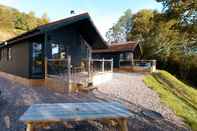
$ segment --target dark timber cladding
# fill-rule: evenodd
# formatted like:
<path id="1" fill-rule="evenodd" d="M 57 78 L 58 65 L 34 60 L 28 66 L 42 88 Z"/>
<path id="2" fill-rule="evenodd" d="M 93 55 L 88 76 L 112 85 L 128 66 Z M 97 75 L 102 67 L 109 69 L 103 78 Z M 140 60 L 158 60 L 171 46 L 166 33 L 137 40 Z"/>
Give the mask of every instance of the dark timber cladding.
<path id="1" fill-rule="evenodd" d="M 107 46 L 92 21 L 88 13 L 81 14 L 54 22 L 44 25 L 38 27 L 28 32 L 13 38 L 1 43 L 0 48 L 0 70 L 5 72 L 24 77 L 31 78 L 35 78 L 39 74 L 41 78 L 43 78 L 44 72 L 44 57 L 52 58 L 51 52 L 53 51 L 51 45 L 55 43 L 62 44 L 69 55 L 71 54 L 72 64 L 79 64 L 81 59 L 85 58 L 86 54 L 84 45 L 88 46 L 88 50 L 96 49 L 100 49 L 107 48 Z M 39 59 L 42 59 L 42 69 L 38 69 L 43 73 L 32 73 L 35 69 L 31 67 L 36 64 L 33 60 L 33 58 L 36 54 L 33 53 L 34 47 L 40 45 L 42 53 L 39 55 Z M 11 58 L 9 57 L 11 54 Z"/>
<path id="2" fill-rule="evenodd" d="M 1 51 L 0 69 L 2 71 L 13 74 L 18 75 L 24 77 L 29 77 L 29 59 L 30 55 L 29 50 L 30 45 L 28 41 L 21 41 L 19 44 L 11 45 L 8 46 L 0 49 Z M 8 59 L 8 48 L 12 49 L 11 50 L 11 59 Z"/>
<path id="3" fill-rule="evenodd" d="M 138 42 L 134 41 L 128 41 L 126 42 L 114 43 L 110 43 L 112 44 L 108 46 L 108 48 L 101 49 L 97 49 L 93 50 L 93 58 L 100 59 L 111 59 L 113 58 L 114 65 L 112 66 L 117 67 L 121 66 L 120 65 L 120 61 L 124 59 L 129 60 L 127 59 L 131 59 L 128 61 L 132 61 L 134 59 L 141 59 L 139 58 L 143 55 L 142 54 L 141 48 Z"/>

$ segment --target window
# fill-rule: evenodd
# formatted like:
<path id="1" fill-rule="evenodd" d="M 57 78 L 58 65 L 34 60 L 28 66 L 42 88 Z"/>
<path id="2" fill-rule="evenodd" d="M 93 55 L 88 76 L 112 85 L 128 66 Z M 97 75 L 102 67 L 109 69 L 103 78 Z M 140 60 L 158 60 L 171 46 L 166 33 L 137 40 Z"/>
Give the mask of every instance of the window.
<path id="1" fill-rule="evenodd" d="M 62 44 L 57 43 L 53 43 L 51 44 L 52 48 L 52 58 L 55 59 L 64 59 L 66 54 L 65 51 L 64 45 Z"/>
<path id="2" fill-rule="evenodd" d="M 81 57 L 84 59 L 88 59 L 90 56 L 90 48 L 88 44 L 83 38 L 82 36 L 81 38 L 81 48 L 80 46 L 81 50 Z"/>
<path id="3" fill-rule="evenodd" d="M 11 47 L 8 47 L 7 50 L 7 60 L 11 60 L 12 56 Z"/>
<path id="4" fill-rule="evenodd" d="M 123 61 L 131 61 L 133 58 L 133 54 L 128 52 L 124 52 L 126 53 L 121 53 L 120 56 L 120 60 Z"/>
<path id="5" fill-rule="evenodd" d="M 32 45 L 32 75 L 39 75 L 43 73 L 43 55 L 42 48 L 43 50 L 42 43 L 39 43 L 33 42 Z"/>

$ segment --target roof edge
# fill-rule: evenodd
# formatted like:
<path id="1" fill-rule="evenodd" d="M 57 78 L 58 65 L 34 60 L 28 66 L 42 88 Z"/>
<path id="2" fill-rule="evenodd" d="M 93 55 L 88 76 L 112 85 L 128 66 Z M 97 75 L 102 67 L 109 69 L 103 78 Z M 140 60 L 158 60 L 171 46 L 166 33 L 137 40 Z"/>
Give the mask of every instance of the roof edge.
<path id="1" fill-rule="evenodd" d="M 39 26 L 31 30 L 18 35 L 19 36 L 16 36 L 6 40 L 0 42 L 0 47 L 2 47 L 7 46 L 3 43 L 7 42 L 8 44 L 6 45 L 8 45 L 14 42 L 19 42 L 17 41 L 24 40 L 26 38 L 26 37 L 25 36 L 27 35 L 28 37 L 28 34 L 34 33 L 38 34 L 37 35 L 45 32 L 48 31 L 44 29 L 48 27 L 46 26 L 49 26 L 57 23 L 58 24 L 60 22 L 64 22 L 66 20 L 73 19 L 80 16 L 85 16 L 83 17 L 88 16 L 86 17 L 90 19 L 90 21 L 91 21 L 91 18 L 88 12 L 84 12 L 86 13 L 83 13 L 69 17 L 62 19 L 58 20 L 42 25 Z M 90 23 L 92 23 L 95 28 L 97 31 L 98 31 L 94 24 L 93 23 L 93 22 Z M 101 35 L 100 37 L 103 39 Z M 20 37 L 23 37 L 21 38 L 20 40 Z M 100 35 L 99 32 L 98 34 Z M 23 36 L 24 37 L 25 37 L 24 39 Z M 18 38 L 19 40 L 17 40 Z"/>

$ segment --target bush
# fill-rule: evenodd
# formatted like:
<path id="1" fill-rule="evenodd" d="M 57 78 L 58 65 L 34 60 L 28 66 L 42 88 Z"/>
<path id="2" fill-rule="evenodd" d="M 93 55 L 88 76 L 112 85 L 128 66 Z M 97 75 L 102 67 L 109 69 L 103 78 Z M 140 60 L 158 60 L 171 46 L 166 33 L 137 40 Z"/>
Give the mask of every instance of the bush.
<path id="1" fill-rule="evenodd" d="M 168 71 L 174 75 L 175 75 L 179 78 L 185 81 L 190 83 L 195 86 L 197 86 L 197 55 L 194 55 L 190 56 L 170 56 L 167 61 L 165 61 L 159 60 L 157 63 L 157 68 L 162 69 L 164 69 Z"/>

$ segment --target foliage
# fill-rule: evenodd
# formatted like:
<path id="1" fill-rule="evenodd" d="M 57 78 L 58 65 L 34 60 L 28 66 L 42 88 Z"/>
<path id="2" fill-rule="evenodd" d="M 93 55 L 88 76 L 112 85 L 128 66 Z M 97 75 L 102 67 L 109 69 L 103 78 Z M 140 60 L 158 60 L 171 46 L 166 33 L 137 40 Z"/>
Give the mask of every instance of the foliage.
<path id="1" fill-rule="evenodd" d="M 189 40 L 187 43 L 190 46 L 195 46 L 196 49 L 197 45 L 197 1 L 195 0 L 155 0 L 162 3 L 163 5 L 163 9 L 164 13 L 168 18 L 169 19 L 176 19 L 177 21 L 176 25 L 174 25 L 174 30 L 178 30 L 182 33 L 186 34 L 186 35 Z"/>
<path id="2" fill-rule="evenodd" d="M 169 73 L 165 71 L 159 71 L 159 73 L 157 73 L 150 75 L 146 76 L 144 80 L 145 84 L 154 90 L 158 93 L 160 97 L 162 102 L 164 103 L 175 112 L 178 116 L 182 117 L 186 124 L 187 123 L 194 131 L 197 130 L 197 90 L 187 85 L 180 81 Z"/>
<path id="3" fill-rule="evenodd" d="M 195 78 L 197 75 L 196 70 L 197 72 L 197 0 L 156 0 L 163 4 L 163 11 L 159 12 L 152 10 L 144 9 L 134 14 L 126 19 L 122 19 L 122 17 L 120 17 L 119 21 L 110 29 L 108 33 L 109 37 L 108 36 L 109 40 L 114 40 L 119 43 L 122 32 L 118 26 L 121 20 L 125 20 L 121 23 L 126 23 L 130 22 L 130 32 L 124 32 L 128 34 L 127 35 L 126 40 L 133 40 L 140 41 L 143 53 L 142 59 L 157 59 L 158 63 L 158 68 L 167 70 L 176 75 L 180 78 L 187 81 L 191 82 L 197 85 L 197 81 Z"/>
<path id="4" fill-rule="evenodd" d="M 12 36 L 12 37 L 19 34 L 33 29 L 40 25 L 48 23 L 49 20 L 47 15 L 46 13 L 40 18 L 36 17 L 34 12 L 30 11 L 32 12 L 26 13 L 20 12 L 17 10 L 6 6 L 0 5 L 0 31 L 6 33 L 10 34 L 11 33 L 13 35 L 6 35 L 8 36 Z M 4 38 L 6 37 L 0 37 L 0 41 L 2 41 L 9 38 L 10 37 Z"/>
<path id="5" fill-rule="evenodd" d="M 129 9 L 125 11 L 123 16 L 121 16 L 116 24 L 111 28 L 109 30 L 106 34 L 106 36 L 109 42 L 116 42 L 127 41 L 128 39 L 128 34 L 131 30 L 132 26 L 132 21 L 131 21 L 132 16 L 131 9 L 130 11 Z"/>
<path id="6" fill-rule="evenodd" d="M 150 32 L 153 30 L 154 26 L 153 20 L 152 20 L 154 16 L 154 12 L 153 10 L 149 10 L 146 9 L 142 10 L 133 15 L 132 21 L 133 27 L 131 31 L 131 32 L 128 33 L 128 36 L 129 40 L 136 40 L 141 42 L 141 46 L 143 49 L 143 56 L 147 58 L 153 51 L 150 50 L 153 49 L 154 44 L 150 42 L 150 43 L 147 41 L 152 41 L 152 36 L 153 34 Z"/>
<path id="7" fill-rule="evenodd" d="M 196 79 L 197 73 L 197 55 L 178 55 L 176 52 L 175 54 L 171 54 L 166 62 L 162 61 L 158 61 L 158 67 L 159 65 L 161 69 L 164 69 L 170 72 L 171 72 L 178 77 L 190 83 L 191 84 L 196 85 L 197 83 Z"/>

